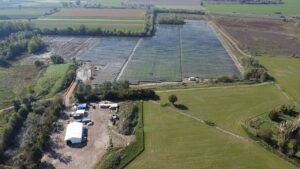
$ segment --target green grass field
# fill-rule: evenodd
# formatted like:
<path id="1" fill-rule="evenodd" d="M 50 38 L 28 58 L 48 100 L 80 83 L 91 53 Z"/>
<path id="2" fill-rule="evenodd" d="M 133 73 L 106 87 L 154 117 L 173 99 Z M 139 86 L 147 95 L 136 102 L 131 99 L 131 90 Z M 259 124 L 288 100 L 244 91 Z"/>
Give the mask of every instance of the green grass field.
<path id="1" fill-rule="evenodd" d="M 293 58 L 287 57 L 257 57 L 257 58 L 262 65 L 266 67 L 271 74 L 271 75 L 275 77 L 276 81 L 278 82 L 285 92 L 287 92 L 299 105 L 300 103 L 300 59 Z"/>
<path id="2" fill-rule="evenodd" d="M 5 8 L 0 10 L 0 17 L 7 17 L 13 19 L 21 19 L 32 18 L 36 18 L 41 16 L 50 11 L 50 8 L 20 8 L 22 9 L 14 8 Z"/>
<path id="3" fill-rule="evenodd" d="M 215 122 L 217 125 L 227 129 L 238 134 L 247 135 L 241 127 L 241 126 L 248 118 L 267 112 L 271 110 L 276 107 L 288 102 L 287 98 L 276 88 L 274 84 L 267 84 L 259 86 L 253 86 L 245 85 L 237 87 L 233 87 L 212 89 L 207 89 L 185 90 L 173 92 L 168 92 L 160 93 L 162 103 L 166 103 L 169 95 L 172 94 L 176 94 L 179 99 L 178 104 L 185 105 L 188 109 L 190 114 L 194 115 L 194 116 Z"/>
<path id="4" fill-rule="evenodd" d="M 256 144 L 245 140 L 239 139 L 228 134 L 226 134 L 193 119 L 185 116 L 174 111 L 169 108 L 163 108 L 159 105 L 147 101 L 144 106 L 145 151 L 127 167 L 131 169 L 157 169 L 161 168 L 168 169 L 197 169 L 201 168 L 224 169 L 284 169 L 289 169 L 296 168 L 287 162 Z M 225 89 L 221 90 L 214 90 L 208 89 L 204 92 L 212 93 L 205 98 L 199 103 L 204 102 L 209 105 L 215 107 L 214 111 L 222 111 L 221 105 L 217 106 L 214 102 L 204 100 L 210 97 L 216 96 L 216 91 L 224 93 L 220 97 L 240 97 L 243 103 L 244 96 L 243 92 L 231 94 L 234 91 Z M 199 94 L 191 91 L 186 94 L 186 97 Z M 236 119 L 228 118 L 222 119 L 233 123 Z M 193 97 L 188 100 L 196 104 L 200 100 L 194 100 Z M 240 105 L 235 100 L 231 100 L 233 105 Z M 264 88 L 270 88 L 276 92 L 270 84 Z M 218 103 L 226 106 L 228 102 L 223 103 Z M 199 99 L 204 95 L 198 95 Z M 260 102 L 254 99 L 253 102 Z M 260 86 L 256 89 L 260 91 Z M 212 114 L 212 117 L 217 116 Z M 252 97 L 253 95 L 247 96 Z"/>
<path id="5" fill-rule="evenodd" d="M 88 27 L 89 28 L 97 28 L 99 27 L 103 29 L 114 29 L 114 28 L 118 29 L 143 30 L 144 28 L 144 21 L 136 20 L 119 20 L 99 19 L 56 19 L 58 20 L 52 19 L 47 19 L 46 18 L 42 19 L 32 20 L 32 24 L 33 23 L 39 28 L 52 28 L 65 29 L 69 27 L 79 27 L 80 25 L 84 25 Z"/>
<path id="6" fill-rule="evenodd" d="M 273 14 L 276 12 L 280 12 L 285 15 L 300 16 L 300 1 L 298 0 L 284 0 L 285 4 L 279 5 L 256 5 L 228 4 L 206 4 L 205 7 L 209 12 L 218 13 L 234 13 L 253 14 Z"/>
<path id="7" fill-rule="evenodd" d="M 34 88 L 35 91 L 38 96 L 51 97 L 61 90 L 64 85 L 65 79 L 68 72 L 72 67 L 72 65 L 70 64 L 60 64 L 58 65 L 50 65 L 38 80 L 37 83 Z"/>
<path id="8" fill-rule="evenodd" d="M 17 66 L 13 66 L 9 68 L 0 68 L 0 109 L 5 108 L 11 106 L 11 102 L 14 98 L 23 96 L 26 89 L 27 88 L 34 83 L 38 75 L 38 69 L 37 71 L 34 65 L 29 65 L 23 66 L 19 65 Z"/>

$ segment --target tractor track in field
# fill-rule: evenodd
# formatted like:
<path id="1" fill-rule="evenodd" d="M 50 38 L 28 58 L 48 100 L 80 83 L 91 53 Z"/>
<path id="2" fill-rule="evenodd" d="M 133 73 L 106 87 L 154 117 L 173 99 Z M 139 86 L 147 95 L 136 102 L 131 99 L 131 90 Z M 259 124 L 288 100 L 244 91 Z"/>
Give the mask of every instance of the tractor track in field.
<path id="1" fill-rule="evenodd" d="M 199 90 L 216 89 L 225 89 L 239 87 L 252 87 L 266 85 L 275 83 L 273 82 L 265 82 L 263 83 L 255 84 L 237 85 L 227 86 L 223 86 L 207 87 L 198 87 L 192 88 L 176 89 L 164 90 L 160 90 L 154 91 L 157 93 L 164 93 L 171 92 L 184 91 L 195 90 Z"/>
<path id="2" fill-rule="evenodd" d="M 226 129 L 222 128 L 218 126 L 213 126 L 215 127 L 211 126 L 221 132 L 236 138 L 241 140 L 249 142 L 256 143 L 256 141 L 254 141 L 248 138 L 234 133 Z M 178 113 L 191 119 L 193 119 L 197 121 L 206 125 L 205 120 L 197 117 L 193 116 L 191 111 L 181 111 L 177 109 L 172 107 L 167 107 L 170 109 Z M 160 103 L 155 101 L 151 101 L 152 103 L 160 105 Z"/>
<path id="3" fill-rule="evenodd" d="M 124 64 L 121 69 L 117 77 L 116 76 L 116 81 L 118 81 L 121 77 L 123 74 L 129 63 L 132 59 L 132 58 L 134 55 L 136 51 L 143 39 L 141 38 L 140 38 L 133 49 L 132 50 L 129 56 Z"/>

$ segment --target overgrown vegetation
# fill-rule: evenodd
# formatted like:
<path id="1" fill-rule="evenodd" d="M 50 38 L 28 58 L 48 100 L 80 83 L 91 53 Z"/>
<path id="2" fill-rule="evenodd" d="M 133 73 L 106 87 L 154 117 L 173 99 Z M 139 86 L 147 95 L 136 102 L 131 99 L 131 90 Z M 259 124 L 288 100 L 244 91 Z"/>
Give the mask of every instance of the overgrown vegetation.
<path id="1" fill-rule="evenodd" d="M 129 135 L 133 134 L 134 129 L 138 122 L 138 118 L 139 113 L 138 106 L 136 103 L 128 102 L 124 102 L 120 105 L 119 116 L 120 119 L 117 128 L 118 128 L 118 132 L 125 135 Z"/>
<path id="2" fill-rule="evenodd" d="M 31 23 L 23 21 L 4 21 L 0 22 L 0 37 L 3 38 L 1 37 L 6 37 L 13 33 L 15 33 L 21 31 L 31 31 L 33 29 L 33 25 Z"/>
<path id="3" fill-rule="evenodd" d="M 116 150 L 112 149 L 112 150 L 107 152 L 107 153 L 102 159 L 99 164 L 95 165 L 95 169 L 121 169 L 125 167 L 132 161 L 141 153 L 143 152 L 144 148 L 144 130 L 143 125 L 144 127 L 143 120 L 143 103 L 141 102 L 139 103 L 138 104 L 138 118 L 137 125 L 135 126 L 133 134 L 134 134 L 136 138 L 134 142 L 130 143 L 129 145 L 124 148 Z"/>
<path id="4" fill-rule="evenodd" d="M 295 105 L 283 105 L 278 108 L 271 110 L 265 118 L 264 115 L 259 116 L 252 119 L 248 122 L 249 127 L 251 127 L 249 131 L 253 133 L 259 138 L 261 139 L 269 146 L 275 151 L 280 154 L 286 156 L 284 157 L 289 157 L 292 162 L 298 165 L 300 164 L 298 160 L 297 161 L 298 156 L 296 154 L 300 151 L 299 132 L 300 128 L 299 123 L 297 118 L 295 118 L 299 113 L 295 109 Z"/>
<path id="5" fill-rule="evenodd" d="M 265 68 L 255 59 L 251 57 L 252 58 L 248 57 L 242 59 L 242 64 L 244 67 L 245 68 L 244 79 L 252 81 L 261 82 L 271 81 L 274 80 L 273 77 L 270 76 Z"/>
<path id="6" fill-rule="evenodd" d="M 63 108 L 62 100 L 57 98 L 52 100 L 42 101 L 36 101 L 32 98 L 25 98 L 22 102 L 23 104 L 17 113 L 14 114 L 11 118 L 5 129 L 6 133 L 1 140 L 1 160 L 2 164 L 16 168 L 36 169 L 39 168 L 40 160 L 42 156 L 43 152 L 47 146 L 47 140 L 49 137 L 51 130 L 52 123 L 57 120 L 60 112 Z M 3 154 L 4 151 L 11 148 L 17 149 L 18 150 L 8 156 Z M 18 135 L 20 137 L 15 137 Z"/>
<path id="7" fill-rule="evenodd" d="M 0 42 L 0 59 L 8 60 L 12 60 L 18 58 L 16 57 L 20 57 L 23 53 L 27 52 L 32 53 L 36 53 L 41 51 L 45 49 L 46 47 L 45 43 L 42 40 L 40 36 L 35 33 L 31 31 L 23 31 L 21 32 L 13 33 L 8 36 L 8 37 L 1 41 Z"/>

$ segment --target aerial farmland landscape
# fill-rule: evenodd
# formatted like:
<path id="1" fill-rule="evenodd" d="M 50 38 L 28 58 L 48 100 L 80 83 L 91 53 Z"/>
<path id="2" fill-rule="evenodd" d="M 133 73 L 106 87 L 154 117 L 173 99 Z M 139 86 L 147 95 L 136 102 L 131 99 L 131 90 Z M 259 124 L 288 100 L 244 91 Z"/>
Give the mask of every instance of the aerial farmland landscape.
<path id="1" fill-rule="evenodd" d="M 300 0 L 0 0 L 0 169 L 178 169 L 300 169 Z"/>

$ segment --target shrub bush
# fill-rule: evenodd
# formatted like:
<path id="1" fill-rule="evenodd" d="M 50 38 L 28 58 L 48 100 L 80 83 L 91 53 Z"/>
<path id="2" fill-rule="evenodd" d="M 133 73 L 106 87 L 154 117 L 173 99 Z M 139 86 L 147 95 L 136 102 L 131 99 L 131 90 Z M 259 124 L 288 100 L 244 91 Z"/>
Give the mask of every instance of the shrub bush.
<path id="1" fill-rule="evenodd" d="M 262 128 L 262 130 L 261 128 L 257 134 L 257 136 L 267 142 L 270 142 L 272 139 L 273 135 L 273 131 L 271 129 L 267 128 Z"/>

